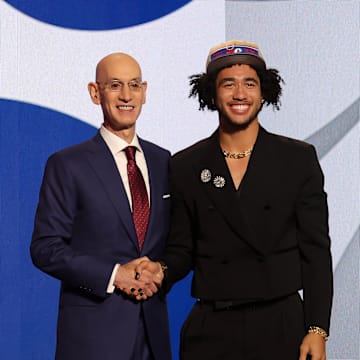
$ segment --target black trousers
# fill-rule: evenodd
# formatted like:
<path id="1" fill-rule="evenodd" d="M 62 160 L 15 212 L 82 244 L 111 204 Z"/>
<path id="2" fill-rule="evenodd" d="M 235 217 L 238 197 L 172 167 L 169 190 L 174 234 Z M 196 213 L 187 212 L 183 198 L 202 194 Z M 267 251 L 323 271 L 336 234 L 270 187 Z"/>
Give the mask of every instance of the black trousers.
<path id="1" fill-rule="evenodd" d="M 217 309 L 209 302 L 196 302 L 183 326 L 181 333 L 180 356 L 181 360 L 197 360 L 201 359 L 214 360 L 298 360 L 300 344 L 305 334 L 303 307 L 301 297 L 297 293 L 285 298 L 264 302 L 244 304 L 227 309 Z"/>

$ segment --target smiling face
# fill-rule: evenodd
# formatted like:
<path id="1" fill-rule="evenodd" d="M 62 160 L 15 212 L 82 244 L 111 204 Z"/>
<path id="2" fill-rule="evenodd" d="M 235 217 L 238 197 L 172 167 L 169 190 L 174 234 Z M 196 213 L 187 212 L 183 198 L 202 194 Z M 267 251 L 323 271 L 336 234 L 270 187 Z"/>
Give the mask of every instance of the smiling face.
<path id="1" fill-rule="evenodd" d="M 255 70 L 248 65 L 234 65 L 230 67 L 222 69 L 218 74 L 215 82 L 216 90 L 216 96 L 215 103 L 219 113 L 220 126 L 224 128 L 234 130 L 247 128 L 253 122 L 258 121 L 257 116 L 262 106 L 262 100 L 260 80 Z"/>
<path id="2" fill-rule="evenodd" d="M 106 57 L 99 62 L 96 72 L 96 82 L 88 85 L 89 92 L 93 102 L 101 105 L 104 118 L 104 125 L 107 129 L 121 137 L 126 133 L 128 137 L 132 138 L 135 133 L 135 123 L 141 112 L 142 106 L 145 102 L 146 98 L 146 90 L 147 84 L 141 80 L 141 70 L 139 64 L 131 56 L 121 53 L 115 53 Z"/>

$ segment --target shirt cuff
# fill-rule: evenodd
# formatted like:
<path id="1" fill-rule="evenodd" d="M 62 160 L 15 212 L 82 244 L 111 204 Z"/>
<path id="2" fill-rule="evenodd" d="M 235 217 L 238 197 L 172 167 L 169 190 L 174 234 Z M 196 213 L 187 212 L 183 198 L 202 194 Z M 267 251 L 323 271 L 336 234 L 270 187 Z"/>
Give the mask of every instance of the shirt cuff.
<path id="1" fill-rule="evenodd" d="M 113 269 L 109 282 L 107 288 L 107 292 L 108 294 L 112 294 L 114 292 L 115 288 L 114 283 L 117 271 L 120 266 L 120 264 L 116 264 Z"/>

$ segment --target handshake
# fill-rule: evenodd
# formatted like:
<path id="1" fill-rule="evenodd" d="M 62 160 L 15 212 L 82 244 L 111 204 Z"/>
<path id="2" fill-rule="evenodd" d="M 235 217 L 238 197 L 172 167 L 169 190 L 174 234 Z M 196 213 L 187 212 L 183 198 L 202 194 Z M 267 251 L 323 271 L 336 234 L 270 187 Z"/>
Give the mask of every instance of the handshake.
<path id="1" fill-rule="evenodd" d="M 158 262 L 151 261 L 147 256 L 130 261 L 123 265 L 119 265 L 116 274 L 114 282 L 115 288 L 120 290 L 130 297 L 139 301 L 144 300 L 154 295 L 158 290 L 161 287 L 164 276 L 163 266 Z"/>

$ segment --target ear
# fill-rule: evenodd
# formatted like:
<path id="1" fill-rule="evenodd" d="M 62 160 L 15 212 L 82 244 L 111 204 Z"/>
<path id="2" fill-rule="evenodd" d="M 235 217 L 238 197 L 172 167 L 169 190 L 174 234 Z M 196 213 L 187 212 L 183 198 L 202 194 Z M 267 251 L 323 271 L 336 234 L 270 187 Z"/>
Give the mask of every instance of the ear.
<path id="1" fill-rule="evenodd" d="M 215 110 L 217 110 L 216 97 L 212 97 L 209 106 L 208 104 L 208 109 Z"/>
<path id="2" fill-rule="evenodd" d="M 90 82 L 88 85 L 88 89 L 91 99 L 94 104 L 98 105 L 101 103 L 100 94 L 99 88 L 97 83 L 93 82 Z"/>
<path id="3" fill-rule="evenodd" d="M 143 104 L 147 103 L 146 102 L 146 97 L 147 83 L 145 80 L 142 85 L 143 95 L 142 105 Z"/>

